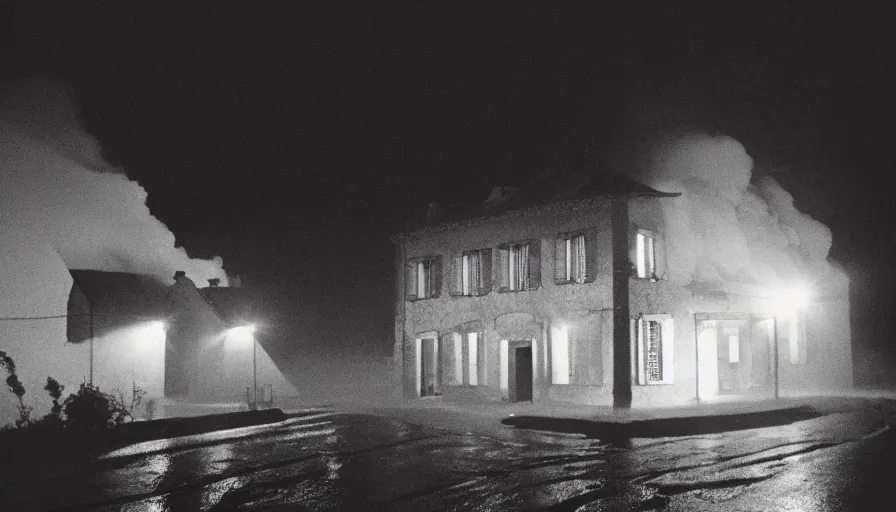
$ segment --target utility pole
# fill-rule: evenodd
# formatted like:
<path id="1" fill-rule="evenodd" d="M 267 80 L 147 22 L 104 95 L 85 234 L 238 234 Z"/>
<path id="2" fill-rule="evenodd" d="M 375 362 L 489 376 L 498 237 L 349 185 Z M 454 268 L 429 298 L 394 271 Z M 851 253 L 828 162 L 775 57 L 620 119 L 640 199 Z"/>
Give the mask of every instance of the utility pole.
<path id="1" fill-rule="evenodd" d="M 90 337 L 89 348 L 89 382 L 92 387 L 94 380 L 94 313 L 92 301 L 88 298 L 89 324 L 89 333 Z"/>
<path id="2" fill-rule="evenodd" d="M 631 272 L 628 253 L 629 237 L 629 225 L 628 196 L 624 194 L 612 198 L 611 226 L 612 232 L 612 289 L 613 313 L 613 409 L 630 409 L 632 401 L 632 387 L 630 349 L 631 341 L 629 295 L 629 281 Z"/>
<path id="3" fill-rule="evenodd" d="M 253 332 L 252 339 L 253 337 L 253 410 L 257 409 L 257 369 L 257 340 Z"/>

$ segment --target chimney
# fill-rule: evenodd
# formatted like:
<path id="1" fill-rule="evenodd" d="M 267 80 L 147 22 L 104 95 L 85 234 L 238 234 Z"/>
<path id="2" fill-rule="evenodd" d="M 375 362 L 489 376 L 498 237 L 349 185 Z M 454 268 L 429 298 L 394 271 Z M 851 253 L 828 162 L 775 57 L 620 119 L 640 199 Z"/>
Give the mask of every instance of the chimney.
<path id="1" fill-rule="evenodd" d="M 220 278 L 210 278 L 212 279 L 208 279 L 209 286 L 213 288 L 215 288 L 219 286 L 220 282 Z"/>

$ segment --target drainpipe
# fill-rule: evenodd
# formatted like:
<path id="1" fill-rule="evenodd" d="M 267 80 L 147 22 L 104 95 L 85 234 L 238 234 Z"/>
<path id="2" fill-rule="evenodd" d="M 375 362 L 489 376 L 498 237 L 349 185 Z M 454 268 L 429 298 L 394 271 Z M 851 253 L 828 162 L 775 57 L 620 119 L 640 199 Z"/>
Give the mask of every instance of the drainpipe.
<path id="1" fill-rule="evenodd" d="M 396 317 L 395 322 L 395 333 L 393 353 L 393 364 L 395 365 L 393 378 L 397 378 L 397 383 L 400 387 L 402 397 L 408 399 L 413 396 L 407 388 L 405 381 L 405 375 L 408 362 L 406 355 L 407 350 L 406 343 L 406 285 L 405 281 L 407 278 L 405 270 L 405 241 L 399 238 L 396 241 L 395 268 L 396 275 L 395 304 Z"/>
<path id="2" fill-rule="evenodd" d="M 775 352 L 774 363 L 775 377 L 775 381 L 774 396 L 775 400 L 779 400 L 779 350 L 778 339 L 777 316 L 773 316 L 773 331 Z"/>
<path id="3" fill-rule="evenodd" d="M 613 340 L 613 409 L 631 409 L 632 393 L 630 349 L 631 340 L 630 335 L 629 281 L 630 271 L 628 250 L 629 238 L 629 225 L 628 196 L 621 195 L 613 198 L 611 215 L 612 233 L 612 260 Z"/>

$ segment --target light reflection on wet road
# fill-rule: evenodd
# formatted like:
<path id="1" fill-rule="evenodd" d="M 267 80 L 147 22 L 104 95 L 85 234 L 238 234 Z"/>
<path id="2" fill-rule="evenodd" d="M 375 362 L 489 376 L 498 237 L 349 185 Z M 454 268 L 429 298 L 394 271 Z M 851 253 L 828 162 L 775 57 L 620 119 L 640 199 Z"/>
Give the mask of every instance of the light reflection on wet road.
<path id="1" fill-rule="evenodd" d="M 834 448 L 842 448 L 874 430 L 873 418 L 830 416 L 788 426 L 690 438 L 635 440 L 625 446 L 610 446 L 593 439 L 507 430 L 496 438 L 424 428 L 405 421 L 361 414 L 323 413 L 294 419 L 285 424 L 197 436 L 179 440 L 145 443 L 121 450 L 61 480 L 22 483 L 18 495 L 27 510 L 287 510 L 640 510 L 658 508 L 689 510 L 697 506 L 711 510 L 761 487 L 776 475 L 792 494 L 780 498 L 805 499 L 793 481 L 800 474 L 801 466 L 787 461 Z"/>

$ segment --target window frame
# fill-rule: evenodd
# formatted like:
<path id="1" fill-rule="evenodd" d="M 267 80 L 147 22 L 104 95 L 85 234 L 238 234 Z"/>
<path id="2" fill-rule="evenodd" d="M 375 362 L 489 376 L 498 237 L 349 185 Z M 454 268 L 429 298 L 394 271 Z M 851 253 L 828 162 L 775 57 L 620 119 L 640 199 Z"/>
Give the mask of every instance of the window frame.
<path id="1" fill-rule="evenodd" d="M 637 383 L 642 386 L 674 384 L 674 320 L 671 314 L 643 314 L 635 321 L 635 355 L 637 366 Z M 661 348 L 661 356 L 662 380 L 648 380 L 646 347 L 645 326 L 646 322 L 656 322 L 660 324 Z"/>
<path id="2" fill-rule="evenodd" d="M 502 243 L 497 246 L 497 250 L 499 266 L 499 293 L 511 293 L 535 291 L 542 287 L 542 282 L 541 269 L 543 262 L 541 251 L 541 239 L 525 239 L 511 242 Z M 510 269 L 511 255 L 515 249 L 523 247 L 528 245 L 529 249 L 527 255 L 527 274 L 529 285 L 524 288 L 516 289 L 510 287 L 511 281 Z"/>
<path id="3" fill-rule="evenodd" d="M 452 259 L 453 266 L 451 270 L 454 280 L 451 291 L 451 295 L 457 297 L 473 297 L 484 296 L 491 292 L 493 285 L 493 249 L 490 247 L 462 251 L 459 256 L 454 256 Z M 464 265 L 472 254 L 478 254 L 480 259 L 480 281 L 476 287 L 470 286 L 464 271 Z M 469 294 L 464 288 L 469 287 Z"/>
<path id="4" fill-rule="evenodd" d="M 407 260 L 405 277 L 406 281 L 405 299 L 410 302 L 437 298 L 441 297 L 442 280 L 442 257 L 439 255 L 430 255 L 410 258 Z M 420 277 L 419 273 L 420 265 L 429 263 L 430 281 L 430 289 L 428 294 L 422 297 L 419 295 L 420 287 Z"/>
<path id="5" fill-rule="evenodd" d="M 655 230 L 634 226 L 630 233 L 630 243 L 629 250 L 631 269 L 631 277 L 637 279 L 647 280 L 654 282 L 661 280 L 665 273 L 665 240 L 662 234 Z M 650 260 L 644 263 L 646 267 L 653 267 L 645 269 L 645 275 L 642 276 L 639 271 L 638 242 L 640 236 L 650 240 Z"/>

